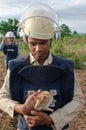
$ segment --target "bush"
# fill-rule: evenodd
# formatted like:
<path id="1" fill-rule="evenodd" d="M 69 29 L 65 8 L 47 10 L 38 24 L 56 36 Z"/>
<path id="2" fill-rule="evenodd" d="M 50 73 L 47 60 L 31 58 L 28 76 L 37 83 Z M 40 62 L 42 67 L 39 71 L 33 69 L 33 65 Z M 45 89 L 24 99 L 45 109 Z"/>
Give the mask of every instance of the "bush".
<path id="1" fill-rule="evenodd" d="M 84 66 L 83 62 L 86 61 L 86 43 L 82 41 L 80 37 L 79 39 L 77 38 L 75 39 L 73 38 L 66 38 L 64 39 L 63 40 L 58 42 L 58 43 L 53 42 L 51 48 L 51 52 L 55 54 L 56 55 L 60 56 L 73 60 L 75 64 L 75 68 L 78 69 L 80 69 L 84 67 Z M 75 42 L 76 40 L 77 39 L 78 43 L 77 41 L 75 45 Z M 66 39 L 66 41 L 64 40 Z M 85 42 L 85 39 L 84 40 Z M 71 43 L 73 44 L 70 44 Z"/>

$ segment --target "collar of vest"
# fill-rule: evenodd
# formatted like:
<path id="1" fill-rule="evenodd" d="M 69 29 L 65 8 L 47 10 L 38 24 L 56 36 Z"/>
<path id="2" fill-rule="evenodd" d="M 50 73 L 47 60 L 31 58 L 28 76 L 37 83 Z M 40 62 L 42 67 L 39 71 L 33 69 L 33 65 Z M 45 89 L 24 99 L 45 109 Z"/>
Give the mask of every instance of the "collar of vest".
<path id="1" fill-rule="evenodd" d="M 28 80 L 32 82 L 38 82 L 39 80 L 40 83 L 44 81 L 45 82 L 53 82 L 59 78 L 64 74 L 66 70 L 64 68 L 54 65 L 50 65 L 40 66 L 30 65 L 25 67 L 23 67 L 20 71 L 19 69 L 18 73 L 23 79 Z"/>

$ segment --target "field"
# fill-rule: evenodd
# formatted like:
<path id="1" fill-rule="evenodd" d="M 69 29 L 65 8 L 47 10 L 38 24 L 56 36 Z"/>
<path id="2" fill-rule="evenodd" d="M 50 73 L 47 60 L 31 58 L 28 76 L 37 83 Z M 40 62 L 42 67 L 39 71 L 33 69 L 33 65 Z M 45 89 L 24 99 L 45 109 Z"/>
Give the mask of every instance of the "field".
<path id="1" fill-rule="evenodd" d="M 86 130 L 86 103 L 85 101 L 85 106 L 83 111 L 74 119 L 72 119 L 74 120 L 70 122 L 70 130 Z M 0 122 L 0 130 L 16 130 L 16 126 L 17 120 L 15 119 L 11 119 L 5 112 L 2 119 Z M 81 69 L 83 70 L 78 69 L 80 70 L 76 70 L 76 72 L 78 80 L 79 83 L 83 92 L 85 100 L 86 102 L 86 68 Z M 4 56 L 1 52 L 0 54 L 0 87 L 1 87 L 4 81 L 4 77 L 6 73 L 5 67 L 4 64 Z M 0 111 L 1 114 L 3 112 L 1 111 Z"/>

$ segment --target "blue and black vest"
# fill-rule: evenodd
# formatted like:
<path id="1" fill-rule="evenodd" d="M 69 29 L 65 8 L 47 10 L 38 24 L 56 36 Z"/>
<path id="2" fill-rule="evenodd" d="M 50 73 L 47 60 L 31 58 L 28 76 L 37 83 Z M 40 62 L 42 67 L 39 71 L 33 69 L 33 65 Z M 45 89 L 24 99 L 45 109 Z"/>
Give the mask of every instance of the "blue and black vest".
<path id="1" fill-rule="evenodd" d="M 68 103 L 73 99 L 74 89 L 74 63 L 70 60 L 64 58 L 58 57 L 53 55 L 53 61 L 51 64 L 42 66 L 41 65 L 37 66 L 31 65 L 29 60 L 29 56 L 28 56 L 14 60 L 13 59 L 10 63 L 9 61 L 10 77 L 10 86 L 11 96 L 13 100 L 18 101 L 23 104 L 26 99 L 29 91 L 37 91 L 38 89 L 45 90 L 49 91 L 54 93 L 54 98 L 56 101 L 56 103 L 50 106 L 50 107 L 54 109 L 54 111 L 58 109 L 59 108 L 61 108 Z M 18 124 L 18 128 L 22 130 L 29 130 L 29 129 L 22 115 L 21 114 Z M 50 127 L 44 126 L 35 126 L 37 127 L 33 127 L 32 130 L 54 130 Z M 63 130 L 69 126 L 67 125 L 61 130 Z M 46 112 L 47 114 L 51 114 L 51 112 Z"/>
<path id="2" fill-rule="evenodd" d="M 18 46 L 17 44 L 4 44 L 3 51 L 4 55 L 5 53 L 6 59 L 6 64 L 8 69 L 8 61 L 14 59 L 18 57 L 18 51 L 19 53 Z"/>

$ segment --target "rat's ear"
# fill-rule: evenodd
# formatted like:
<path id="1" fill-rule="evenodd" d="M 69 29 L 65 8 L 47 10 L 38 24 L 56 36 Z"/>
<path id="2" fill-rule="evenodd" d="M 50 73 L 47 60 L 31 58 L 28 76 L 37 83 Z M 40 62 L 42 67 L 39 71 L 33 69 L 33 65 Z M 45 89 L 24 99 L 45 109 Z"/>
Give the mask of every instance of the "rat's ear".
<path id="1" fill-rule="evenodd" d="M 46 99 L 47 97 L 48 96 L 43 96 L 43 99 Z"/>

